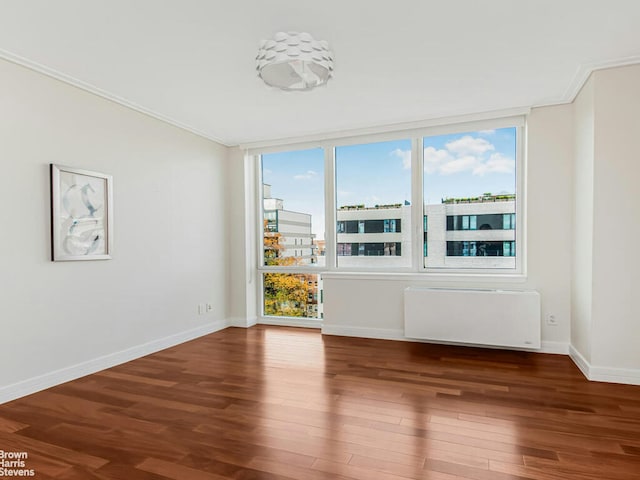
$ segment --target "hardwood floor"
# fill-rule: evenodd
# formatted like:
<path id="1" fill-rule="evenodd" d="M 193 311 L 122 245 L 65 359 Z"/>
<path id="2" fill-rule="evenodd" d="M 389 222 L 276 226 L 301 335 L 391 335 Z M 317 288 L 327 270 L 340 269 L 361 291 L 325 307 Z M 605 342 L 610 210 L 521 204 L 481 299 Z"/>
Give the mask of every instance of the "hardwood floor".
<path id="1" fill-rule="evenodd" d="M 289 479 L 430 480 L 474 479 L 479 480 L 533 479 L 546 480 L 591 479 L 619 480 L 640 479 L 640 387 L 587 382 L 568 357 L 551 355 L 327 336 L 313 330 L 260 326 L 247 329 L 231 328 L 158 353 L 0 406 L 0 451 L 28 453 L 25 464 L 40 479 L 89 480 L 94 479 L 141 480 Z"/>

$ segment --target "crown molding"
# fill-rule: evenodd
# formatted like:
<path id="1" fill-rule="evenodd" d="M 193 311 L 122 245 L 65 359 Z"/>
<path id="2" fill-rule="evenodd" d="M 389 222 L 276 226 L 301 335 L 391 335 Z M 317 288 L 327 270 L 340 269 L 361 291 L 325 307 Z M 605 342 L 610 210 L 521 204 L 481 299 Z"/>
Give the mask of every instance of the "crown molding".
<path id="1" fill-rule="evenodd" d="M 590 76 L 594 71 L 625 66 L 636 64 L 640 63 L 640 55 L 633 55 L 635 56 L 622 57 L 617 59 L 605 61 L 588 63 L 580 65 L 572 81 L 566 91 L 564 96 L 567 103 L 572 103 Z"/>
<path id="2" fill-rule="evenodd" d="M 338 140 L 348 143 L 350 139 L 357 139 L 368 136 L 377 136 L 379 141 L 396 138 L 400 135 L 406 135 L 410 136 L 422 130 L 429 128 L 439 127 L 501 119 L 506 119 L 525 116 L 530 113 L 530 107 L 515 107 L 507 109 L 468 113 L 463 113 L 456 115 L 425 118 L 418 120 L 383 125 L 379 124 L 333 131 L 322 131 L 296 137 L 269 139 L 253 142 L 241 143 L 237 145 L 240 149 L 250 151 L 263 150 L 271 148 L 278 148 L 284 145 L 293 149 L 310 148 L 322 146 L 324 142 L 331 142 Z"/>
<path id="3" fill-rule="evenodd" d="M 61 72 L 13 53 L 0 49 L 0 58 L 10 62 L 29 69 L 70 85 L 102 98 L 143 114 L 206 139 L 228 147 L 231 146 L 218 138 L 167 116 L 154 111 L 145 107 L 101 89 L 93 85 Z"/>
<path id="4" fill-rule="evenodd" d="M 592 62 L 581 64 L 577 69 L 572 80 L 562 96 L 558 98 L 540 102 L 534 105 L 533 108 L 557 105 L 569 104 L 573 102 L 593 72 L 601 70 L 626 66 L 640 64 L 640 55 L 633 55 L 605 61 Z"/>
<path id="5" fill-rule="evenodd" d="M 385 125 L 372 125 L 338 131 L 323 132 L 297 137 L 259 140 L 254 142 L 226 142 L 203 131 L 104 90 L 66 74 L 16 54 L 0 49 L 0 58 L 68 84 L 90 93 L 201 137 L 227 147 L 238 147 L 242 149 L 256 149 L 282 145 L 313 144 L 325 140 L 396 132 L 416 129 L 439 125 L 494 118 L 510 115 L 528 114 L 531 108 L 567 104 L 572 103 L 590 76 L 594 71 L 631 65 L 640 64 L 640 55 L 633 55 L 610 60 L 585 63 L 579 66 L 564 94 L 559 98 L 544 100 L 529 107 L 519 107 L 498 111 L 470 113 L 457 115 L 426 118 L 421 120 Z"/>

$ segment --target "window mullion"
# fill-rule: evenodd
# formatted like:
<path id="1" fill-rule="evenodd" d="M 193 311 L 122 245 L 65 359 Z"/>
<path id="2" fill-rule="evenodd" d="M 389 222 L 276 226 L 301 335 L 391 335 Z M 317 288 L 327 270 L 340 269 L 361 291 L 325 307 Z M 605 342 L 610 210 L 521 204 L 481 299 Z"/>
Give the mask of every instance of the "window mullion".
<path id="1" fill-rule="evenodd" d="M 335 147 L 324 147 L 325 187 L 325 268 L 328 270 L 336 270 L 337 241 L 336 228 L 337 224 L 335 179 L 336 181 L 335 168 Z"/>
<path id="2" fill-rule="evenodd" d="M 424 202 L 423 197 L 423 154 L 421 146 L 421 139 L 414 137 L 412 140 L 412 160 L 411 164 L 412 186 L 412 208 L 411 212 L 412 224 L 411 236 L 412 256 L 412 270 L 421 272 L 424 268 L 423 245 L 424 237 L 423 214 L 424 216 L 423 207 Z"/>
<path id="3" fill-rule="evenodd" d="M 249 158 L 251 172 L 255 181 L 254 187 L 255 197 L 254 199 L 257 205 L 257 210 L 258 214 L 255 219 L 255 225 L 256 229 L 255 242 L 256 253 L 258 262 L 257 261 L 258 266 L 263 266 L 265 261 L 264 256 L 264 209 L 263 192 L 262 155 L 254 155 Z"/>
<path id="4" fill-rule="evenodd" d="M 527 170 L 526 166 L 525 143 L 524 126 L 519 126 L 516 130 L 516 192 L 515 215 L 515 240 L 515 247 L 516 269 L 519 273 L 526 274 L 526 225 L 525 218 L 527 196 L 526 191 L 526 174 Z"/>
<path id="5" fill-rule="evenodd" d="M 375 150 L 375 143 L 323 141 L 325 257 L 318 270 L 331 272 L 340 269 L 357 271 L 361 269 L 400 270 L 422 273 L 429 272 L 482 273 L 511 269 L 523 274 L 525 269 L 526 209 L 526 174 L 525 155 L 526 130 L 518 122 L 499 119 L 497 121 L 441 127 L 422 132 L 413 131 L 402 139 L 405 143 L 390 151 L 389 162 Z M 402 195 L 389 188 L 391 199 L 375 204 L 377 195 L 375 191 L 356 201 L 351 201 L 360 189 L 351 185 L 361 172 L 369 173 L 380 165 L 380 191 L 384 192 L 389 182 L 400 182 L 390 162 L 403 155 L 406 163 L 409 147 L 411 151 L 410 183 L 405 162 L 402 177 Z M 483 181 L 485 175 L 508 173 L 509 161 L 515 156 L 516 171 L 513 186 L 492 187 L 492 182 Z M 256 223 L 258 232 L 263 230 L 263 181 L 259 160 L 255 167 L 257 180 L 256 191 L 261 214 Z M 466 243 L 468 251 L 478 243 L 491 248 L 488 254 L 477 253 L 472 260 L 457 258 Z M 430 246 L 428 266 L 425 266 L 425 237 L 427 228 L 423 219 L 429 213 Z M 463 177 L 453 187 L 449 185 L 457 172 L 467 175 L 473 182 Z M 259 245 L 259 269 L 264 269 L 264 246 Z M 505 197 L 514 186 L 515 205 L 509 204 L 510 211 L 503 207 L 514 200 Z M 397 218 L 393 215 L 402 215 L 402 230 L 392 224 Z M 341 234 L 340 258 L 338 258 L 337 234 Z M 408 186 L 410 190 L 411 207 L 406 206 Z M 449 232 L 448 220 L 455 220 L 456 226 Z M 296 247 L 299 241 L 292 238 L 288 249 Z M 484 150 L 467 152 L 465 148 L 475 147 Z M 503 215 L 500 226 L 495 222 L 498 214 Z M 477 161 L 472 172 L 469 157 Z M 403 208 L 394 207 L 397 196 L 399 204 L 405 203 Z M 351 160 L 361 163 L 358 171 Z M 357 140 L 379 140 L 377 136 Z M 375 159 L 363 163 L 371 153 Z M 384 217 L 382 209 L 388 209 L 389 215 Z M 505 231 L 516 229 L 510 236 Z M 450 198 L 441 201 L 433 197 Z M 502 133 L 501 128 L 513 130 Z M 500 229 L 504 233 L 488 231 Z M 449 182 L 440 183 L 440 177 Z M 345 203 L 344 210 L 337 208 Z M 338 173 L 337 161 L 341 161 Z M 371 180 L 368 184 L 378 185 Z"/>

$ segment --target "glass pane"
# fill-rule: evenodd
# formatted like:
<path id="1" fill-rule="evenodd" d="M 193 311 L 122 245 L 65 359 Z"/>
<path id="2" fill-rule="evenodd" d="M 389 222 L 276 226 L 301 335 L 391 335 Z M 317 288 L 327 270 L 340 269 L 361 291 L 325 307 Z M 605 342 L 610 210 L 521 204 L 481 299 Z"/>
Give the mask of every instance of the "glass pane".
<path id="1" fill-rule="evenodd" d="M 322 318 L 322 285 L 318 274 L 299 274 L 263 273 L 264 305 L 264 316 L 299 317 L 317 319 Z"/>
<path id="2" fill-rule="evenodd" d="M 262 156 L 263 199 L 264 231 L 263 237 L 264 253 L 264 264 L 271 266 L 281 265 L 286 266 L 299 265 L 324 266 L 324 153 L 322 149 L 276 153 Z"/>
<path id="3" fill-rule="evenodd" d="M 336 179 L 337 223 L 345 222 L 345 227 L 337 230 L 338 267 L 389 268 L 411 266 L 411 140 L 401 140 L 370 144 L 336 147 Z M 351 221 L 355 227 L 350 228 Z"/>
<path id="4" fill-rule="evenodd" d="M 425 266 L 432 268 L 515 268 L 516 157 L 516 127 L 426 137 L 423 139 L 424 159 L 424 215 L 429 217 L 429 237 L 425 236 L 424 252 L 428 252 L 424 259 Z"/>

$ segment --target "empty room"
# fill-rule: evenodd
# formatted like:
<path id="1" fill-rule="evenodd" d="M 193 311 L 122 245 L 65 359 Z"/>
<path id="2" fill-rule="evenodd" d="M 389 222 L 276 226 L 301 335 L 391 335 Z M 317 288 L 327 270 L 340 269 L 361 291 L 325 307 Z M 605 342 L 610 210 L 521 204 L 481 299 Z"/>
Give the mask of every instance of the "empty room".
<path id="1" fill-rule="evenodd" d="M 640 136 L 640 3 L 634 0 L 548 0 L 354 1 L 85 0 L 10 0 L 2 2 L 0 20 L 0 321 L 0 477 L 70 480 L 406 480 L 640 480 L 640 305 L 638 294 L 640 219 L 638 140 Z"/>

